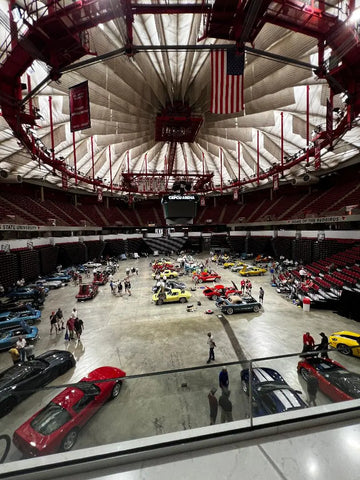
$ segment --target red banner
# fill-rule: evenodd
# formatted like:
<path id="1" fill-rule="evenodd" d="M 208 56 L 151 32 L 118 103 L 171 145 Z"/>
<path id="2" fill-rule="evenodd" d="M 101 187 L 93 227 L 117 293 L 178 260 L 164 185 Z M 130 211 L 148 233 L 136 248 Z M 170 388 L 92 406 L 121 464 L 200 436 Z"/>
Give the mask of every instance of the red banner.
<path id="1" fill-rule="evenodd" d="M 86 81 L 69 89 L 70 91 L 69 101 L 70 103 L 70 122 L 71 132 L 73 132 L 89 128 L 91 127 L 90 114 L 89 96 L 88 87 L 88 82 Z"/>
<path id="2" fill-rule="evenodd" d="M 276 172 L 273 176 L 273 190 L 278 190 L 279 188 L 279 174 L 277 173 Z"/>
<path id="3" fill-rule="evenodd" d="M 68 178 L 66 173 L 64 172 L 62 172 L 62 188 L 65 190 L 69 189 L 68 188 Z"/>

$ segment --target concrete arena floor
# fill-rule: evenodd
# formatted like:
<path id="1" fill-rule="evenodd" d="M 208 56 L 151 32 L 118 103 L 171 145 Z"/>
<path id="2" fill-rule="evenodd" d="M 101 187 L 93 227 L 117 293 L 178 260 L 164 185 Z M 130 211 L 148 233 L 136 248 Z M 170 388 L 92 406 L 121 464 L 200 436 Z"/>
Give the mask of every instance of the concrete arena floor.
<path id="1" fill-rule="evenodd" d="M 126 267 L 137 266 L 140 274 L 131 276 L 132 296 L 115 297 L 111 294 L 109 285 L 101 286 L 97 298 L 86 302 L 77 302 L 75 298 L 78 288 L 70 284 L 58 290 L 49 291 L 42 313 L 42 321 L 38 324 L 40 337 L 35 346 L 35 355 L 51 349 L 67 349 L 73 353 L 77 361 L 76 367 L 55 381 L 51 385 L 63 385 L 67 382 L 75 383 L 90 371 L 101 366 L 109 365 L 121 368 L 131 375 L 198 366 L 204 366 L 203 370 L 126 380 L 118 398 L 104 406 L 81 431 L 75 448 L 81 448 L 209 425 L 208 390 L 218 384 L 218 374 L 223 363 L 253 358 L 260 358 L 298 352 L 302 349 L 302 334 L 310 330 L 316 342 L 320 341 L 319 332 L 323 331 L 327 334 L 342 330 L 359 331 L 357 323 L 330 311 L 316 310 L 305 312 L 271 288 L 269 274 L 252 278 L 253 295 L 257 298 L 260 285 L 265 289 L 264 308 L 258 314 L 248 313 L 217 317 L 215 305 L 202 294 L 202 285 L 198 285 L 189 304 L 196 306 L 196 311 L 188 313 L 184 304 L 153 305 L 151 301 L 153 281 L 148 258 L 120 262 L 115 279 L 124 279 Z M 55 396 L 61 389 L 47 389 L 35 393 L 15 408 L 9 415 L 0 419 L 1 433 L 12 435 L 14 430 Z M 78 308 L 79 317 L 83 319 L 85 327 L 81 342 L 64 340 L 64 332 L 50 335 L 49 314 L 61 306 L 67 320 L 74 305 Z M 248 417 L 247 398 L 240 386 L 240 366 L 230 366 L 228 369 L 234 420 Z M 306 401 L 304 385 L 296 370 L 298 357 L 258 362 L 262 366 L 270 366 L 278 370 L 292 387 L 301 390 Z M 351 370 L 360 372 L 360 359 L 333 352 L 330 356 Z M 217 265 L 212 266 L 222 277 L 219 283 L 229 286 L 232 280 L 240 285 L 240 275 Z M 216 362 L 206 366 L 208 352 L 207 331 L 213 332 L 217 346 L 215 350 Z M 1 352 L 0 357 L 1 371 L 12 364 L 9 352 Z M 12 445 L 7 461 L 22 459 L 20 452 Z M 330 399 L 318 393 L 318 404 L 330 403 Z M 189 287 L 193 284 L 189 275 L 182 278 Z M 204 314 L 208 308 L 215 308 L 214 315 Z"/>

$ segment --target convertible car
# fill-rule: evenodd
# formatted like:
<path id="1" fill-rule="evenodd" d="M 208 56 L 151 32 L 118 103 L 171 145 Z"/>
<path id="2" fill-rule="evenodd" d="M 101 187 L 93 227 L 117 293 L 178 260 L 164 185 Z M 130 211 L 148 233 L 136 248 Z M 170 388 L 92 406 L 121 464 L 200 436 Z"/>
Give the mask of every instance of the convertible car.
<path id="1" fill-rule="evenodd" d="M 164 274 L 168 279 L 172 279 L 178 277 L 179 273 L 173 270 L 166 269 L 161 271 L 155 272 L 152 275 L 152 276 L 154 279 L 158 272 L 163 278 Z"/>
<path id="2" fill-rule="evenodd" d="M 47 405 L 24 423 L 14 432 L 13 443 L 24 455 L 33 457 L 55 453 L 59 451 L 69 451 L 75 444 L 80 430 L 104 404 L 108 400 L 116 398 L 120 392 L 123 378 L 127 375 L 122 369 L 107 366 L 95 369 L 74 386 L 68 387 L 51 400 Z"/>
<path id="3" fill-rule="evenodd" d="M 164 303 L 170 303 L 175 302 L 186 303 L 191 296 L 191 292 L 178 289 L 172 289 L 166 290 L 166 288 L 164 292 L 158 292 L 153 295 L 152 300 L 156 305 L 161 305 Z"/>
<path id="4" fill-rule="evenodd" d="M 221 279 L 221 276 L 215 272 L 202 272 L 200 273 L 194 273 L 193 276 L 193 280 L 199 283 L 216 281 Z"/>
<path id="5" fill-rule="evenodd" d="M 78 301 L 91 299 L 95 297 L 97 295 L 98 291 L 98 285 L 94 284 L 83 284 L 79 286 L 79 291 L 75 298 L 77 298 Z"/>
<path id="6" fill-rule="evenodd" d="M 31 325 L 37 320 L 41 317 L 41 311 L 33 309 L 30 305 L 23 308 L 23 310 L 15 312 L 16 311 L 10 312 L 11 311 L 5 312 L 0 312 L 0 329 L 4 327 L 20 325 L 23 320 L 28 324 Z"/>
<path id="7" fill-rule="evenodd" d="M 262 268 L 254 266 L 244 266 L 243 269 L 239 270 L 239 274 L 242 276 L 256 276 L 263 275 L 268 271 L 264 268 Z"/>
<path id="8" fill-rule="evenodd" d="M 348 371 L 347 369 L 337 362 L 330 359 L 321 358 L 309 356 L 299 361 L 298 366 L 298 371 L 307 382 L 311 373 L 318 379 L 319 385 L 319 389 L 326 395 L 335 402 L 360 398 L 360 374 Z"/>
<path id="9" fill-rule="evenodd" d="M 203 294 L 208 298 L 212 300 L 216 300 L 220 297 L 227 297 L 230 295 L 241 295 L 241 291 L 240 291 L 235 287 L 234 286 L 224 287 L 224 285 L 216 285 L 213 287 L 208 287 L 203 290 Z"/>
<path id="10" fill-rule="evenodd" d="M 348 331 L 342 331 L 340 332 L 336 332 L 329 336 L 329 345 L 337 349 L 341 353 L 345 355 L 352 355 L 360 357 L 360 334 Z"/>
<path id="11" fill-rule="evenodd" d="M 279 372 L 273 369 L 265 367 L 252 368 L 252 378 L 251 383 L 253 416 L 259 416 L 273 414 L 299 409 L 306 408 L 306 404 L 300 395 L 300 392 L 291 388 L 284 379 Z M 241 371 L 241 383 L 244 392 L 249 396 L 249 369 L 245 369 Z"/>
<path id="12" fill-rule="evenodd" d="M 27 340 L 33 340 L 37 339 L 38 335 L 38 328 L 33 326 L 29 326 L 25 324 L 24 326 L 10 327 L 5 329 L 1 328 L 0 331 L 0 350 L 4 350 L 9 349 L 16 343 L 20 336 Z"/>
<path id="13" fill-rule="evenodd" d="M 33 360 L 18 363 L 0 373 L 0 416 L 6 415 L 19 403 L 36 391 L 33 389 L 44 386 L 75 366 L 75 360 L 71 352 L 59 350 L 50 350 L 38 356 Z"/>
<path id="14" fill-rule="evenodd" d="M 256 313 L 260 311 L 262 305 L 251 296 L 249 295 L 242 296 L 238 295 L 234 295 L 227 298 L 220 298 L 216 301 L 216 305 L 221 311 L 223 313 L 230 315 L 236 313 L 240 313 L 248 311 L 251 311 Z"/>

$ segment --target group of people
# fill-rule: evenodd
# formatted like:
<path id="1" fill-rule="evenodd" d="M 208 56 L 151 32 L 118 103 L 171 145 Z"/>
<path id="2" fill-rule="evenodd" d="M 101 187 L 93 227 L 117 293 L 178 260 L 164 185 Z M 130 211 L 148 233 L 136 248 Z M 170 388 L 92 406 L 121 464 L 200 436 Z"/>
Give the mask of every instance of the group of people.
<path id="1" fill-rule="evenodd" d="M 314 339 L 310 334 L 310 332 L 305 332 L 303 335 L 303 348 L 302 352 L 311 352 L 316 351 L 320 352 L 321 357 L 324 358 L 329 358 L 327 353 L 328 349 L 328 338 L 324 332 L 320 332 L 319 334 L 321 338 L 321 340 L 319 344 L 315 344 L 315 340 Z"/>
<path id="2" fill-rule="evenodd" d="M 111 279 L 109 283 L 111 291 L 112 294 L 115 295 L 122 296 L 124 290 L 127 295 L 131 296 L 131 284 L 129 276 L 125 277 L 123 281 L 124 285 L 123 285 L 121 280 L 117 281 L 115 281 Z"/>
<path id="3" fill-rule="evenodd" d="M 82 320 L 78 317 L 78 313 L 76 308 L 74 307 L 72 311 L 69 319 L 67 320 L 66 327 L 65 339 L 70 340 L 75 340 L 75 338 L 80 341 L 81 336 L 84 329 L 84 325 L 83 320 Z"/>
<path id="4" fill-rule="evenodd" d="M 252 291 L 252 284 L 250 280 L 248 279 L 242 279 L 240 284 L 241 288 L 241 291 L 243 295 L 246 291 L 246 294 L 251 295 Z"/>
<path id="5" fill-rule="evenodd" d="M 25 337 L 19 336 L 19 337 L 15 345 L 12 346 L 9 351 L 11 357 L 14 364 L 28 360 L 34 359 L 34 347 L 32 343 L 26 341 Z"/>
<path id="6" fill-rule="evenodd" d="M 215 425 L 218 412 L 218 407 L 220 407 L 221 415 L 220 419 L 221 423 L 233 421 L 232 410 L 232 403 L 230 399 L 229 380 L 228 372 L 226 367 L 224 366 L 219 374 L 219 386 L 222 392 L 218 400 L 215 394 L 217 392 L 217 388 L 213 387 L 210 391 L 208 395 L 209 404 L 210 412 L 210 425 Z"/>
<path id="7" fill-rule="evenodd" d="M 63 331 L 65 328 L 63 316 L 63 313 L 60 307 L 59 307 L 57 311 L 53 311 L 50 316 L 50 336 L 55 328 L 55 333 L 60 333 L 62 329 Z"/>

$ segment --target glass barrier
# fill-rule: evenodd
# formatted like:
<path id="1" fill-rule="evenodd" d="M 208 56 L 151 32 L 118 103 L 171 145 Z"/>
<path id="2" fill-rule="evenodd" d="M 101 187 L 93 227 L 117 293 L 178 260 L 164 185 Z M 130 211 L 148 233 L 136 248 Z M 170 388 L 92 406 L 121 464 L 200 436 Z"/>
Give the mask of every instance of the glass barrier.
<path id="1" fill-rule="evenodd" d="M 44 375 L 51 375 L 48 368 L 45 372 L 39 359 L 15 365 L 0 375 L 0 382 L 7 382 L 10 387 L 1 399 L 1 417 L 0 460 L 8 462 L 65 451 L 93 447 L 108 444 L 236 421 L 243 420 L 248 428 L 255 420 L 281 413 L 287 418 L 287 413 L 301 417 L 304 409 L 360 397 L 360 374 L 350 373 L 334 361 L 321 357 L 319 353 L 293 354 L 251 360 L 244 362 L 232 362 L 222 365 L 217 364 L 137 375 L 125 376 L 125 372 L 116 367 L 102 367 L 94 370 L 77 383 L 65 383 L 74 374 L 69 352 L 64 351 L 62 356 L 57 354 L 57 373 L 64 372 L 52 384 L 42 388 L 35 388 L 44 382 Z M 53 362 L 55 358 L 47 358 L 48 363 Z"/>

